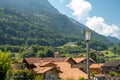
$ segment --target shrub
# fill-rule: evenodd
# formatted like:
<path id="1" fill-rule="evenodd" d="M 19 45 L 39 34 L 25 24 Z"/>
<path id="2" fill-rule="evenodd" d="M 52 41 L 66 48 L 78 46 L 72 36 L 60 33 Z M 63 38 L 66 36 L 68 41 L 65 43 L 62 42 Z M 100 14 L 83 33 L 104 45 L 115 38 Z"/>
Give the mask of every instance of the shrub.
<path id="1" fill-rule="evenodd" d="M 83 77 L 81 77 L 77 80 L 85 80 L 85 78 Z"/>

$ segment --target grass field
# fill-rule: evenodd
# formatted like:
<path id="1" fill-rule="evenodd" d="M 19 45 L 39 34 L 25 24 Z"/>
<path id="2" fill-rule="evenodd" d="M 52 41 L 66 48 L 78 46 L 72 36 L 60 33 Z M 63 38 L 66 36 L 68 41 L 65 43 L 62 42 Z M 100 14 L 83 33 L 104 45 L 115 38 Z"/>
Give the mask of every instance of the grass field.
<path id="1" fill-rule="evenodd" d="M 116 54 L 112 53 L 114 52 L 108 51 L 102 51 L 103 54 L 105 58 L 105 60 L 120 60 L 120 55 Z"/>

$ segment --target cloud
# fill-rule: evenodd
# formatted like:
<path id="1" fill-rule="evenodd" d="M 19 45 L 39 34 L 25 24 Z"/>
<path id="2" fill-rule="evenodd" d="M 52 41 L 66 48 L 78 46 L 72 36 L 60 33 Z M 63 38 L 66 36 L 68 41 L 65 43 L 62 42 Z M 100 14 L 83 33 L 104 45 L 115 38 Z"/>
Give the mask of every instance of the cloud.
<path id="1" fill-rule="evenodd" d="M 90 3 L 86 0 L 71 0 L 70 4 L 66 5 L 72 10 L 73 10 L 73 14 L 71 15 L 74 15 L 79 21 L 83 21 L 85 24 L 87 26 L 91 29 L 98 33 L 103 35 L 106 36 L 110 36 L 115 37 L 119 39 L 120 39 L 120 27 L 119 27 L 115 25 L 114 24 L 110 25 L 106 23 L 103 17 L 99 17 L 93 16 L 91 19 L 89 16 L 90 11 L 92 11 L 92 4 Z"/>
<path id="2" fill-rule="evenodd" d="M 75 16 L 80 20 L 84 20 L 89 16 L 89 12 L 90 12 L 92 8 L 90 3 L 84 0 L 73 0 L 70 2 L 71 3 L 67 5 L 69 8 L 73 10 L 73 15 Z"/>
<path id="3" fill-rule="evenodd" d="M 106 36 L 110 36 L 115 37 L 120 39 L 120 28 L 117 26 L 113 24 L 114 25 L 110 25 L 105 22 L 104 18 L 100 17 L 97 17 L 95 16 L 91 18 L 89 17 L 87 18 L 86 25 L 87 26 L 91 29 L 98 33 Z"/>

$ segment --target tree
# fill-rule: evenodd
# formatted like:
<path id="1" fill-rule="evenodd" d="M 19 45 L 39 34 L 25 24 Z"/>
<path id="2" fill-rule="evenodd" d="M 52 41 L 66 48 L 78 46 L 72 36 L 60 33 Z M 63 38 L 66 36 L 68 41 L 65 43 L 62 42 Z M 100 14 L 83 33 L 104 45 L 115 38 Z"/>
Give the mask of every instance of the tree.
<path id="1" fill-rule="evenodd" d="M 11 60 L 8 52 L 4 52 L 0 51 L 0 78 L 1 80 L 5 80 L 7 72 L 8 71 L 11 69 Z"/>
<path id="2" fill-rule="evenodd" d="M 83 77 L 81 77 L 77 80 L 85 80 L 85 78 Z"/>
<path id="3" fill-rule="evenodd" d="M 35 75 L 33 71 L 29 70 L 10 70 L 7 72 L 6 79 L 4 80 L 14 80 L 14 79 L 17 80 L 31 80 L 35 79 Z M 15 78 L 16 78 L 17 79 L 15 79 Z"/>
<path id="4" fill-rule="evenodd" d="M 95 78 L 94 77 L 96 76 L 94 75 L 98 73 L 95 71 L 90 74 L 91 76 L 91 77 Z"/>
<path id="5" fill-rule="evenodd" d="M 90 52 L 90 57 L 95 61 L 97 61 L 97 57 L 95 53 L 93 51 L 91 54 Z"/>
<path id="6" fill-rule="evenodd" d="M 113 77 L 117 77 L 120 76 L 120 74 L 116 73 L 118 72 L 111 71 L 110 73 L 109 71 L 109 75 Z"/>
<path id="7" fill-rule="evenodd" d="M 45 57 L 45 51 L 38 51 L 36 56 L 39 57 Z"/>
<path id="8" fill-rule="evenodd" d="M 36 77 L 35 75 L 35 80 L 43 80 L 43 76 L 37 75 Z"/>
<path id="9" fill-rule="evenodd" d="M 46 55 L 46 57 L 54 57 L 54 55 L 52 51 L 51 50 L 47 50 Z"/>

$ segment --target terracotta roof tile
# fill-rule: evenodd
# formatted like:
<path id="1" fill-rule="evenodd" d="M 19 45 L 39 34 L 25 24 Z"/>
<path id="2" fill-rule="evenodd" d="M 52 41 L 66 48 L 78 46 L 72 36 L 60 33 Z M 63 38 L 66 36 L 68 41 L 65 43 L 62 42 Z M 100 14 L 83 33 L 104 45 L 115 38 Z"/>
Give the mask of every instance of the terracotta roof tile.
<path id="1" fill-rule="evenodd" d="M 92 64 L 91 63 L 90 68 L 101 68 L 102 65 L 103 67 L 103 64 L 99 64 L 95 63 L 96 64 Z"/>
<path id="2" fill-rule="evenodd" d="M 22 61 L 26 60 L 24 61 L 27 61 L 28 64 L 39 63 L 41 62 L 41 58 L 26 58 Z"/>
<path id="3" fill-rule="evenodd" d="M 79 57 L 81 58 L 73 58 L 73 60 L 74 60 L 78 63 L 79 63 L 87 58 L 83 57 Z M 95 63 L 95 61 L 94 60 L 90 58 L 91 61 Z"/>
<path id="4" fill-rule="evenodd" d="M 60 76 L 62 79 L 73 78 L 76 80 L 78 80 L 80 76 L 81 77 L 85 77 L 83 78 L 87 79 L 87 74 L 80 70 L 81 69 L 75 68 L 71 68 L 71 64 L 67 62 L 55 62 L 55 64 L 56 64 L 60 67 L 60 71 L 64 72 L 59 74 L 61 75 Z"/>
<path id="5" fill-rule="evenodd" d="M 40 65 L 41 66 L 45 66 L 49 65 L 50 67 L 50 65 L 54 66 L 58 66 L 52 62 L 45 62 Z"/>
<path id="6" fill-rule="evenodd" d="M 53 66 L 51 67 L 58 66 L 52 62 L 44 62 L 42 63 L 33 63 L 33 65 L 35 65 L 37 67 L 45 67 L 49 65 L 51 65 Z M 49 67 L 50 67 L 51 66 L 49 66 Z"/>
<path id="7" fill-rule="evenodd" d="M 33 71 L 37 74 L 41 74 L 46 72 L 50 70 L 54 70 L 53 69 L 59 72 L 60 73 L 61 73 L 63 72 L 59 70 L 55 67 L 36 67 L 38 68 L 34 68 Z"/>
<path id="8" fill-rule="evenodd" d="M 40 63 L 33 63 L 34 66 L 39 67 L 40 65 Z"/>
<path id="9" fill-rule="evenodd" d="M 60 77 L 64 79 L 71 78 L 75 79 L 76 80 L 77 80 L 81 77 L 85 77 L 83 78 L 87 79 L 87 74 L 77 68 L 70 68 L 68 69 L 64 70 L 66 71 L 62 71 L 64 72 L 60 74 Z"/>
<path id="10" fill-rule="evenodd" d="M 28 64 L 38 63 L 45 62 L 62 62 L 67 60 L 70 59 L 66 57 L 60 58 L 55 58 L 49 57 L 51 58 L 26 58 L 22 61 L 26 60 L 24 61 L 27 61 Z"/>
<path id="11" fill-rule="evenodd" d="M 87 74 L 77 68 L 71 68 L 71 64 L 67 62 L 66 61 L 71 58 L 65 58 L 67 57 L 63 58 L 25 58 L 25 59 L 29 64 L 33 64 L 37 66 L 39 66 L 43 65 L 43 66 L 48 64 L 52 62 L 54 65 L 55 63 L 57 68 L 58 67 L 60 67 L 60 71 L 62 71 L 62 73 L 60 73 L 60 77 L 64 79 L 71 78 L 75 78 L 73 79 L 78 80 L 79 77 L 82 77 L 87 78 Z M 33 72 L 34 70 L 37 74 L 41 73 L 44 73 L 56 67 L 45 67 L 47 66 L 43 67 L 38 67 L 33 69 Z"/>
<path id="12" fill-rule="evenodd" d="M 62 62 L 66 60 L 68 58 L 66 57 L 59 58 L 55 58 L 49 57 L 51 58 L 43 58 L 43 62 L 49 62 L 47 61 L 52 62 Z"/>
<path id="13" fill-rule="evenodd" d="M 52 67 L 36 67 L 38 68 L 34 68 L 33 71 L 37 73 L 37 74 L 44 73 L 54 68 Z"/>
<path id="14" fill-rule="evenodd" d="M 78 63 L 79 63 L 87 58 L 72 58 Z"/>

